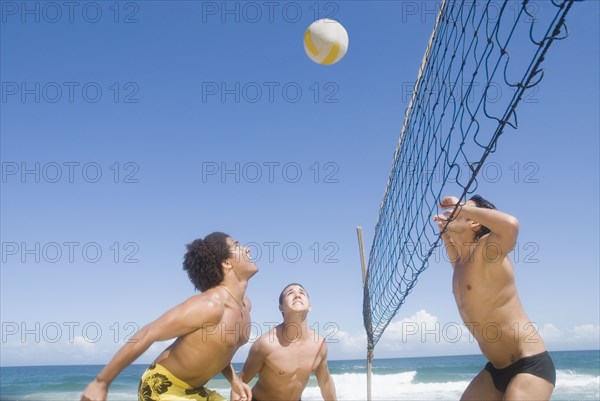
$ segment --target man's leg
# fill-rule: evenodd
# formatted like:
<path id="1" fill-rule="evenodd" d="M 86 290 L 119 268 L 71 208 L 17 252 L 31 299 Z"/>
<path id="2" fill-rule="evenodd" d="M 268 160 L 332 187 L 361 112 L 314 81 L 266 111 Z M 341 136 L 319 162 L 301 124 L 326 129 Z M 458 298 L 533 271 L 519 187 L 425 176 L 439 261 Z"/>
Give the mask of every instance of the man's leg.
<path id="1" fill-rule="evenodd" d="M 549 400 L 554 388 L 554 387 L 551 383 L 544 379 L 528 373 L 522 373 L 516 375 L 510 382 L 505 393 L 504 400 L 509 401 L 523 401 L 527 400 L 544 401 Z"/>
<path id="2" fill-rule="evenodd" d="M 484 369 L 473 379 L 461 397 L 461 401 L 501 401 L 503 397 L 503 393 L 497 390 L 494 385 L 490 373 Z"/>

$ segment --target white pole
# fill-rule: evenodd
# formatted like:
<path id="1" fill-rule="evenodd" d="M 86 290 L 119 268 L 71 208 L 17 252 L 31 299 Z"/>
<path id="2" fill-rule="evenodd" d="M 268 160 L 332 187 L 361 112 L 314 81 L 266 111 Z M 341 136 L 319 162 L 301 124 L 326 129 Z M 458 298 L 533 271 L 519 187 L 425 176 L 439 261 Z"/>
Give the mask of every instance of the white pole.
<path id="1" fill-rule="evenodd" d="M 364 289 L 366 285 L 367 275 L 367 269 L 365 256 L 364 249 L 364 245 L 362 231 L 362 226 L 357 226 L 357 232 L 362 272 L 363 288 Z M 373 350 L 369 340 L 367 351 L 367 401 L 372 401 L 372 388 L 371 384 L 372 368 Z"/>

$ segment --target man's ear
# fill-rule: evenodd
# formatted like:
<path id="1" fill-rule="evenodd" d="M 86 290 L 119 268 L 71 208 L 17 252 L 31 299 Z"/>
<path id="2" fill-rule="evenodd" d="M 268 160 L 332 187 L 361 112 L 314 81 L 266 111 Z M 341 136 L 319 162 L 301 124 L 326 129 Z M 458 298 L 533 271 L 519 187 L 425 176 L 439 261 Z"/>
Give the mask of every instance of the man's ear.
<path id="1" fill-rule="evenodd" d="M 281 303 L 279 306 L 279 310 L 283 313 L 283 306 Z"/>
<path id="2" fill-rule="evenodd" d="M 230 260 L 229 259 L 225 259 L 221 264 L 223 269 L 224 274 L 225 273 L 233 268 L 233 267 Z"/>

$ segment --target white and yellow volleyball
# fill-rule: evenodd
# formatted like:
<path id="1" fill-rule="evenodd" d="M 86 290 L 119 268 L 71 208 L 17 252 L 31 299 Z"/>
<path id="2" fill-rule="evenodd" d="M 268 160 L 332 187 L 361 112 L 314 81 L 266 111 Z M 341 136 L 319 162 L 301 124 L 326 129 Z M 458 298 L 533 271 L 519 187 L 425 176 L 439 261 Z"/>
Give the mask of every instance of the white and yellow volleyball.
<path id="1" fill-rule="evenodd" d="M 304 45 L 305 51 L 309 58 L 316 63 L 326 65 L 334 64 L 341 60 L 347 52 L 349 41 L 348 34 L 344 27 L 337 21 L 330 19 L 321 19 L 312 23 L 305 32 L 304 37 Z"/>

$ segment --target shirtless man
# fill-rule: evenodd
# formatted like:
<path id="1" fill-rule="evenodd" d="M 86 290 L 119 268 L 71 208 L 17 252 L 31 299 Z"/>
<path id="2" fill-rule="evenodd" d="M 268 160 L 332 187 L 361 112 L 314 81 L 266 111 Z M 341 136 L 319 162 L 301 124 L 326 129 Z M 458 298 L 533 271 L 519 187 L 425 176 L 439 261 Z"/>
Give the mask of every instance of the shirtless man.
<path id="1" fill-rule="evenodd" d="M 203 386 L 220 371 L 232 385 L 231 400 L 251 400 L 251 391 L 249 386 L 241 381 L 233 369 L 230 362 L 237 349 L 248 341 L 246 328 L 250 323 L 250 303 L 245 294 L 249 279 L 259 270 L 250 260 L 249 250 L 224 233 L 215 232 L 188 245 L 183 264 L 191 281 L 201 293 L 190 298 L 168 311 L 156 320 L 135 333 L 84 391 L 81 401 L 103 401 L 107 399 L 108 387 L 118 374 L 140 356 L 156 341 L 176 340 L 160 354 L 142 376 L 138 391 L 139 401 L 193 400 L 200 401 L 222 401 L 226 399 Z"/>
<path id="2" fill-rule="evenodd" d="M 434 217 L 440 229 L 453 269 L 453 293 L 462 319 L 476 340 L 483 354 L 489 361 L 484 368 L 472 381 L 463 394 L 461 400 L 549 400 L 555 386 L 555 368 L 542 340 L 535 327 L 527 316 L 520 301 L 515 285 L 513 267 L 507 255 L 514 248 L 517 238 L 519 225 L 516 218 L 500 211 L 482 197 L 476 195 L 461 205 L 457 197 L 446 197 L 441 200 L 440 207 L 448 211 Z"/>
<path id="3" fill-rule="evenodd" d="M 334 382 L 329 372 L 327 362 L 327 348 L 324 339 L 307 326 L 307 315 L 310 309 L 308 294 L 300 284 L 293 283 L 285 287 L 279 296 L 279 307 L 284 319 L 283 323 L 263 335 L 252 345 L 248 357 L 240 374 L 240 378 L 247 384 L 258 372 L 258 379 L 252 390 L 253 401 L 296 401 L 300 400 L 311 373 L 315 374 L 323 399 L 327 401 L 333 401 L 337 400 Z"/>

